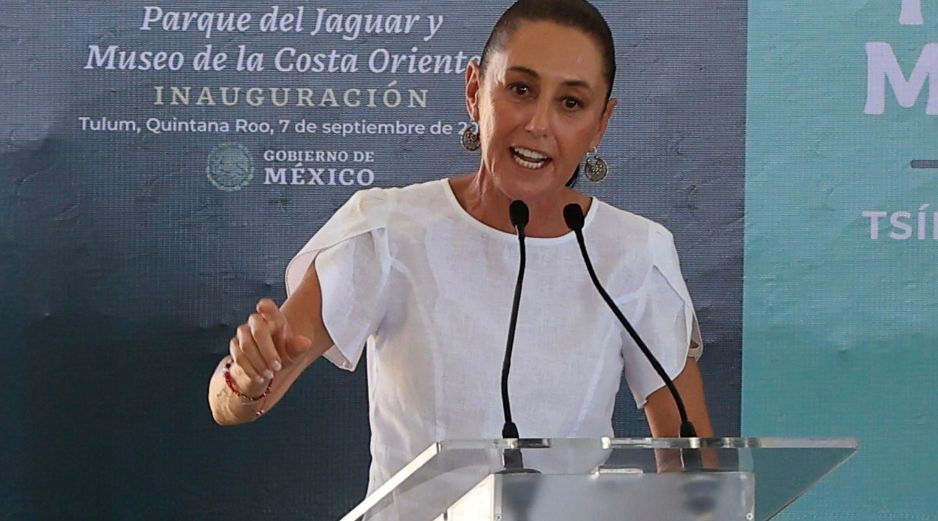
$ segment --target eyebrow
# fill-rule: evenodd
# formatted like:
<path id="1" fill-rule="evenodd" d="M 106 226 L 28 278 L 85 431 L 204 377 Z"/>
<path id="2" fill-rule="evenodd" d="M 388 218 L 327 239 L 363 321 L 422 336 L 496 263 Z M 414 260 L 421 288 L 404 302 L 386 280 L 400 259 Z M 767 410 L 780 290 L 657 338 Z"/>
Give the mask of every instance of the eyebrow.
<path id="1" fill-rule="evenodd" d="M 522 66 L 512 66 L 506 70 L 520 72 L 524 74 L 529 75 L 535 78 L 539 78 L 540 76 L 535 70 Z M 583 80 L 565 80 L 562 84 L 573 87 L 582 87 L 588 90 L 593 90 L 590 84 Z"/>

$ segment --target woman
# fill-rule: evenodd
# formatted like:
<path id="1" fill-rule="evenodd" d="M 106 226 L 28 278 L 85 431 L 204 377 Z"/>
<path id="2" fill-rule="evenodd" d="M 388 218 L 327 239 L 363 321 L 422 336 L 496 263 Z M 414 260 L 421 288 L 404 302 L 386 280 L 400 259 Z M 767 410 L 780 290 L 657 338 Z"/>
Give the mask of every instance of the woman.
<path id="1" fill-rule="evenodd" d="M 498 385 L 517 263 L 517 244 L 507 209 L 512 200 L 524 200 L 530 209 L 525 287 L 521 302 L 510 386 L 516 422 L 523 437 L 592 437 L 612 435 L 611 416 L 623 370 L 638 406 L 644 407 L 653 436 L 677 436 L 680 421 L 670 395 L 592 287 L 573 236 L 563 220 L 562 207 L 574 202 L 586 211 L 585 233 L 600 279 L 676 382 L 700 436 L 712 436 L 696 359 L 700 342 L 692 305 L 683 282 L 670 234 L 662 226 L 581 194 L 568 186 L 585 155 L 599 145 L 617 101 L 610 98 L 615 71 L 613 38 L 602 16 L 584 0 L 521 0 L 502 15 L 484 49 L 481 64 L 471 64 L 466 75 L 465 101 L 471 118 L 478 122 L 481 157 L 479 169 L 470 175 L 397 189 L 372 189 L 355 194 L 294 258 L 287 270 L 288 298 L 280 308 L 265 298 L 231 341 L 230 352 L 211 379 L 209 398 L 215 419 L 223 425 L 250 421 L 275 405 L 303 370 L 321 355 L 343 368 L 354 369 L 367 341 L 372 463 L 369 493 L 435 440 L 499 437 L 502 420 Z"/>

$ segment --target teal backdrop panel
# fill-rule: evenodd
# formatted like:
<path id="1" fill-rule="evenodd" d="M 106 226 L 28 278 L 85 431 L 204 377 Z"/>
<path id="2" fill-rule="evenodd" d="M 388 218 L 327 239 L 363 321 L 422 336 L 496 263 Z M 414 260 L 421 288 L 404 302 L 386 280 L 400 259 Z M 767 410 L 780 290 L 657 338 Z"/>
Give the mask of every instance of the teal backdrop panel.
<path id="1" fill-rule="evenodd" d="M 938 386 L 938 279 L 935 260 L 938 242 L 938 43 L 938 3 L 912 0 L 802 0 L 783 2 L 755 0 L 749 1 L 742 433 L 754 436 L 853 436 L 860 441 L 859 454 L 786 512 L 779 519 L 938 520 L 938 500 L 933 493 Z"/>

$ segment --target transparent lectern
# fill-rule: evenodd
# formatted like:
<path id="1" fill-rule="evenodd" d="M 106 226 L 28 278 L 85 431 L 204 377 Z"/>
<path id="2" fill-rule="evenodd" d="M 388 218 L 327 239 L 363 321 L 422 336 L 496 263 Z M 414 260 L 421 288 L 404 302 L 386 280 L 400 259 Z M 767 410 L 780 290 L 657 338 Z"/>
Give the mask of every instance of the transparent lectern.
<path id="1" fill-rule="evenodd" d="M 855 453 L 857 445 L 854 439 L 712 438 L 601 438 L 597 439 L 507 439 L 439 442 L 429 447 L 350 512 L 341 521 L 631 521 L 731 520 L 760 521 L 770 519 Z"/>

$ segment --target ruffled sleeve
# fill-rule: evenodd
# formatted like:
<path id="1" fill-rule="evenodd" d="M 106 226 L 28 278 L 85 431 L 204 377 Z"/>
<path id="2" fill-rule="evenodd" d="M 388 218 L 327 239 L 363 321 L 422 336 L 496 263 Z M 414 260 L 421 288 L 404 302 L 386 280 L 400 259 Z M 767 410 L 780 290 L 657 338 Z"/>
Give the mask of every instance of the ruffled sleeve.
<path id="1" fill-rule="evenodd" d="M 325 357 L 340 368 L 353 371 L 361 357 L 366 340 L 375 333 L 384 316 L 387 304 L 387 285 L 391 262 L 386 226 L 390 207 L 386 190 L 370 189 L 355 193 L 291 260 L 286 270 L 285 282 L 288 296 L 296 290 L 310 266 L 314 261 L 322 292 L 322 316 L 324 324 L 335 345 L 324 353 Z"/>
<path id="2" fill-rule="evenodd" d="M 652 223 L 649 228 L 649 248 L 651 256 L 651 265 L 639 295 L 635 296 L 638 300 L 632 323 L 646 344 L 671 378 L 675 378 L 683 371 L 687 357 L 699 358 L 702 353 L 703 344 L 693 304 L 680 269 L 678 257 L 671 233 L 661 225 Z M 643 407 L 648 396 L 664 384 L 627 332 L 623 331 L 623 354 L 626 378 L 636 404 L 639 408 Z"/>

